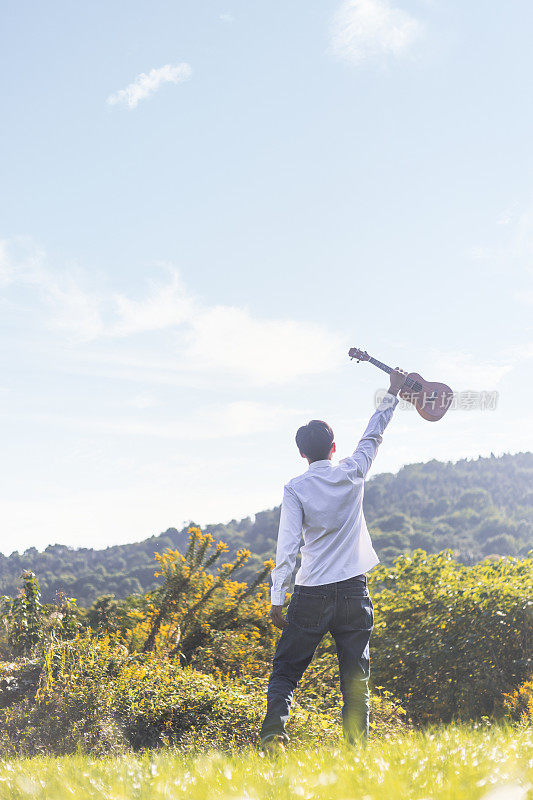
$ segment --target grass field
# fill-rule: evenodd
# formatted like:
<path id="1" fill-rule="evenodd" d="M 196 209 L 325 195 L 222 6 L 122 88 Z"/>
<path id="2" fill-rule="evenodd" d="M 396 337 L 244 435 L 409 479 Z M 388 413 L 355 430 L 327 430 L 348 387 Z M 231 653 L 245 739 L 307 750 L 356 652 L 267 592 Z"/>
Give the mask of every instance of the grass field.
<path id="1" fill-rule="evenodd" d="M 229 756 L 213 753 L 186 756 L 169 750 L 95 761 L 81 755 L 56 759 L 46 757 L 0 764 L 0 799 L 5 800 L 24 798 L 55 800 L 86 800 L 96 798 L 108 800 L 177 800 L 181 798 L 194 800 L 283 798 L 333 800 L 412 800 L 523 800 L 533 798 L 533 729 L 500 727 L 472 729 L 467 727 L 443 726 L 424 733 L 414 732 L 389 741 L 373 741 L 368 746 L 350 750 L 339 749 L 289 750 L 285 757 L 265 757 L 254 749 Z"/>

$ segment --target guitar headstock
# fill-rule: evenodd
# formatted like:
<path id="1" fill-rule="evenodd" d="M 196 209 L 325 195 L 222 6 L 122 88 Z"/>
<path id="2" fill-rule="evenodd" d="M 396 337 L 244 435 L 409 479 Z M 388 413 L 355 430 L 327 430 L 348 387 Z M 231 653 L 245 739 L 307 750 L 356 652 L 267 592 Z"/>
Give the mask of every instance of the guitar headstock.
<path id="1" fill-rule="evenodd" d="M 357 348 L 350 348 L 348 355 L 352 359 L 357 359 L 357 361 L 368 361 L 370 358 L 369 354 L 365 351 L 361 350 Z"/>

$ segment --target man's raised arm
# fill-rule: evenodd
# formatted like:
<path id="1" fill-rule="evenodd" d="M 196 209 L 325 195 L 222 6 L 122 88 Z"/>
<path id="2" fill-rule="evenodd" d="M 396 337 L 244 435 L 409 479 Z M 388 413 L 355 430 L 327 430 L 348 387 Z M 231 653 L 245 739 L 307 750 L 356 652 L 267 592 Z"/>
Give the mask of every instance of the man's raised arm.
<path id="1" fill-rule="evenodd" d="M 392 417 L 393 412 L 398 402 L 397 395 L 405 381 L 406 373 L 397 367 L 390 375 L 390 386 L 387 393 L 370 419 L 369 423 L 352 456 L 341 460 L 340 465 L 347 469 L 356 471 L 358 477 L 365 478 L 372 464 L 382 439 L 382 434 Z"/>

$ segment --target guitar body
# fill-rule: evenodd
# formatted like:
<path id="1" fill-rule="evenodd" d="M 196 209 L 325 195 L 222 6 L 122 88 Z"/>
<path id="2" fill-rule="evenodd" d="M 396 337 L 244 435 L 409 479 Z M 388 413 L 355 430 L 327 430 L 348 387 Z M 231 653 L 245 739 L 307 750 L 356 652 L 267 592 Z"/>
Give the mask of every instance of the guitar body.
<path id="1" fill-rule="evenodd" d="M 407 377 L 413 380 L 417 389 L 420 384 L 422 389 L 415 391 L 411 389 L 402 390 L 399 395 L 404 399 L 412 403 L 420 415 L 425 419 L 429 421 L 437 421 L 442 418 L 452 403 L 453 397 L 453 392 L 450 387 L 443 383 L 427 381 L 417 373 L 409 373 Z"/>
<path id="2" fill-rule="evenodd" d="M 449 408 L 453 400 L 453 391 L 447 384 L 426 381 L 420 374 L 412 372 L 406 376 L 404 386 L 400 392 L 400 397 L 412 403 L 418 412 L 427 421 L 437 421 L 441 419 Z M 375 366 L 389 374 L 393 372 L 392 368 L 372 357 L 365 351 L 354 347 L 349 350 L 348 354 L 350 358 L 358 361 L 368 361 Z"/>

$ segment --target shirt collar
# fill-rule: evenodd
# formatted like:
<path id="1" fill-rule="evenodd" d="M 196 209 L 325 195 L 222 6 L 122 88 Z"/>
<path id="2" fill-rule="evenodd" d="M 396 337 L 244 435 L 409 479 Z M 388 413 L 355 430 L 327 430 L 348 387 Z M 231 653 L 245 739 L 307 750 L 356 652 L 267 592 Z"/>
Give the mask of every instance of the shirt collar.
<path id="1" fill-rule="evenodd" d="M 331 467 L 331 460 L 329 459 L 325 459 L 323 460 L 319 460 L 312 462 L 309 466 L 309 470 L 313 470 L 318 468 L 318 469 L 326 467 Z"/>

